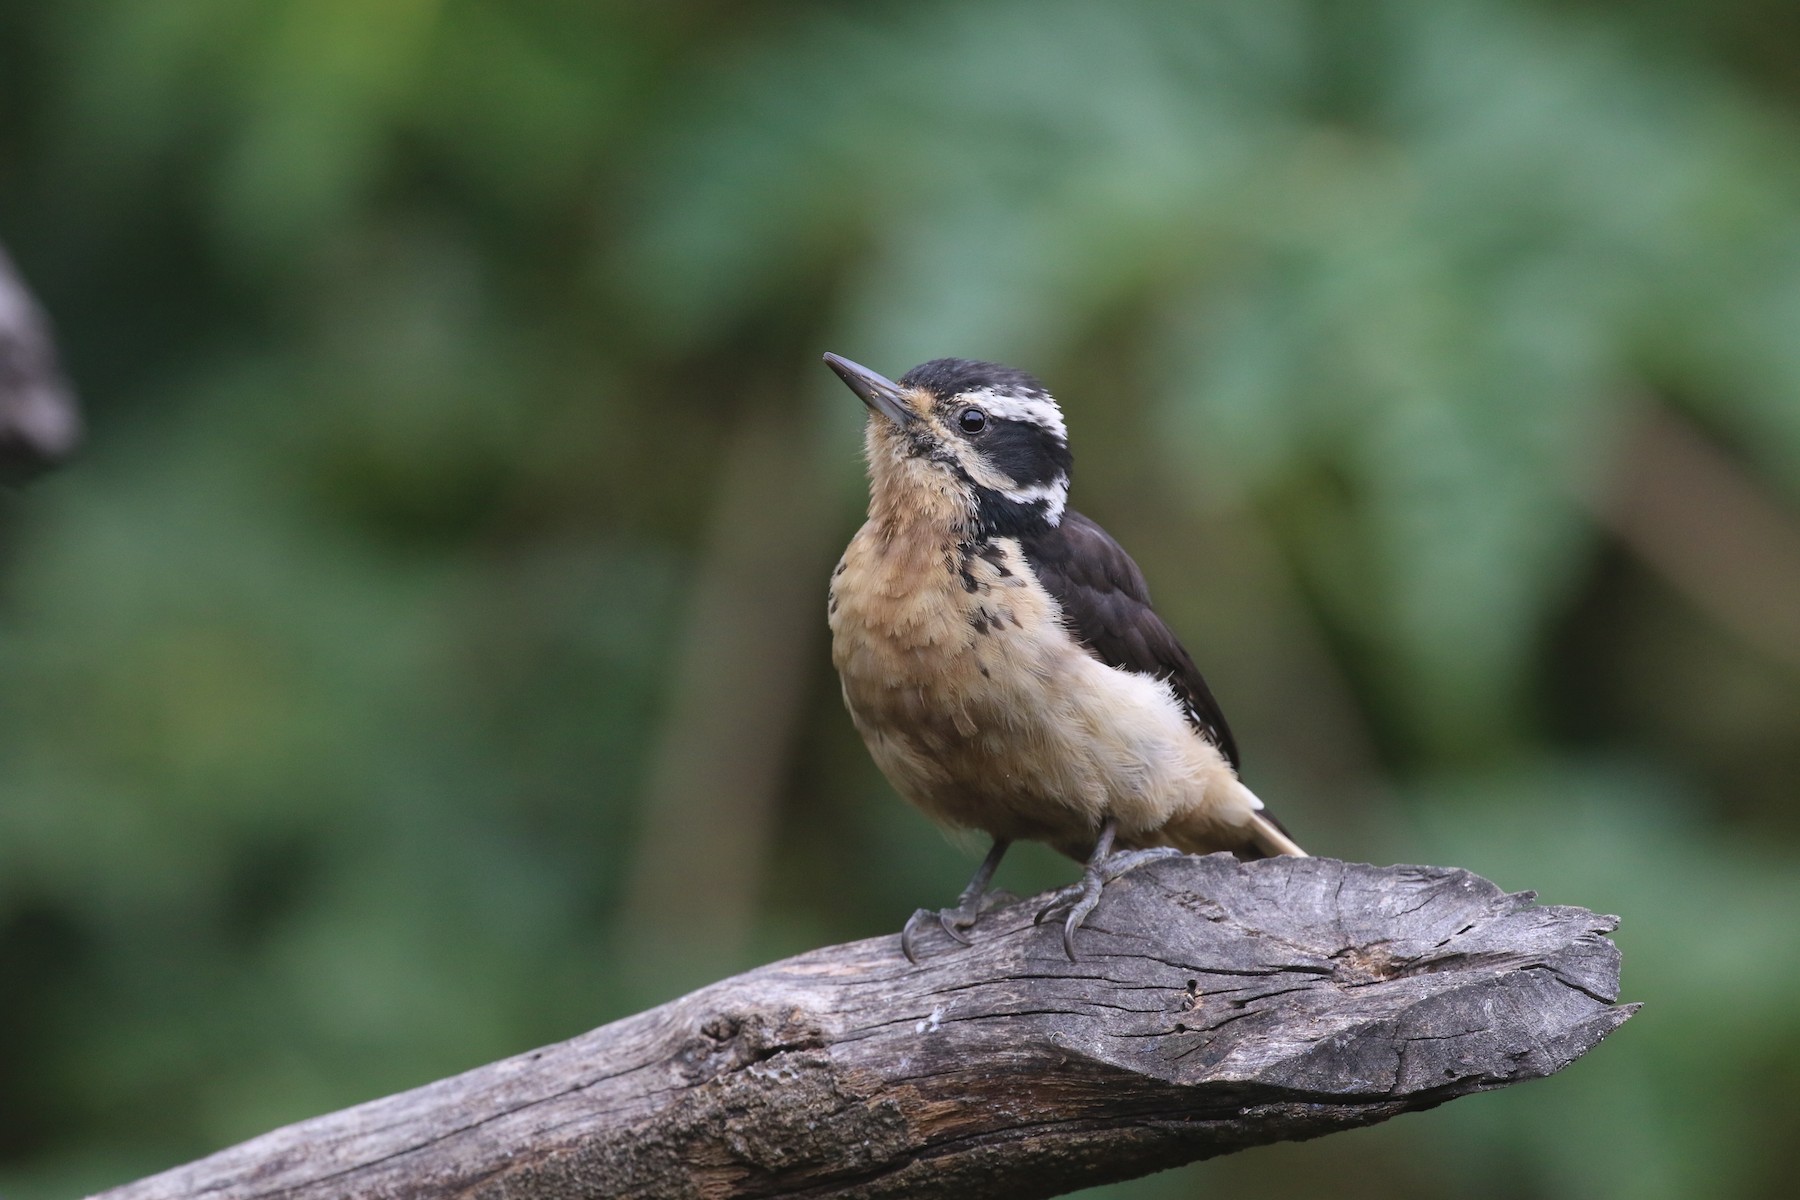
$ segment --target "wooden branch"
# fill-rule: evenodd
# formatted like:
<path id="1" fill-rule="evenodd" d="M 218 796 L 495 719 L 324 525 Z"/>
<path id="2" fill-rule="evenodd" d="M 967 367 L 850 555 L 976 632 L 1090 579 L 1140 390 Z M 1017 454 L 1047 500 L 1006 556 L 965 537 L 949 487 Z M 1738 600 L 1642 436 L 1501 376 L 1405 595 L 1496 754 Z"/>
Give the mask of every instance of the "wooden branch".
<path id="1" fill-rule="evenodd" d="M 1313 1137 L 1558 1071 L 1600 1041 L 1636 1009 L 1614 1003 L 1620 955 L 1605 935 L 1617 922 L 1577 908 L 1541 906 L 1459 869 L 1357 866 L 1326 859 L 1277 859 L 1244 865 L 1220 855 L 1155 862 L 1114 883 L 1079 937 L 1080 963 L 1065 960 L 1054 921 L 1034 928 L 1030 903 L 987 913 L 969 950 L 937 938 L 921 967 L 906 964 L 892 936 L 824 949 L 756 970 L 563 1043 L 260 1137 L 187 1166 L 103 1194 L 106 1200 L 374 1197 L 1045 1197 L 1267 1142 Z"/>
<path id="2" fill-rule="evenodd" d="M 18 276 L 4 250 L 0 248 L 0 484 L 22 482 L 68 456 L 80 438 L 80 420 L 74 398 L 59 369 L 47 321 Z"/>

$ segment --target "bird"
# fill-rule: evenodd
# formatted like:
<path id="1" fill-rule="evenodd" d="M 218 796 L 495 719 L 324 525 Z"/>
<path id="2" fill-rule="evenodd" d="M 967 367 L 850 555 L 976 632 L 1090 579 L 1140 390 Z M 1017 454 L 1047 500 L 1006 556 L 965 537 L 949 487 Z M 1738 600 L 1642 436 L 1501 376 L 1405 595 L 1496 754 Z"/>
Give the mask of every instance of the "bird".
<path id="1" fill-rule="evenodd" d="M 1064 413 L 1046 386 L 1025 371 L 985 361 L 946 357 L 919 364 L 896 380 L 829 352 L 823 360 L 867 407 L 864 446 L 870 484 L 868 514 L 832 573 L 827 602 L 833 654 L 848 712 L 878 767 L 901 796 L 943 826 L 986 833 L 992 846 L 954 906 L 914 912 L 899 939 L 905 957 L 917 963 L 920 936 L 934 923 L 955 942 L 969 946 L 995 872 L 1012 842 L 1036 839 L 1083 865 L 1081 880 L 1057 891 L 1036 916 L 1039 924 L 1066 907 L 1061 946 L 1076 961 L 1076 935 L 1111 881 L 1158 857 L 1229 850 L 1244 858 L 1306 854 L 1238 776 L 1238 746 L 1215 697 L 1178 638 L 1152 607 L 1144 574 L 1124 549 L 1097 523 L 1068 506 L 1072 462 Z"/>

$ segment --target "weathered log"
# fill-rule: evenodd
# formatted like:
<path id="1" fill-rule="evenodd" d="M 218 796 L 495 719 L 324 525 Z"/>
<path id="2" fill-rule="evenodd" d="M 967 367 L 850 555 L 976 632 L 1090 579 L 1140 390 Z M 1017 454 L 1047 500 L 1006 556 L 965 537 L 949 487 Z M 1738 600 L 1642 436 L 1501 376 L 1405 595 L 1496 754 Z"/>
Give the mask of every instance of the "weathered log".
<path id="1" fill-rule="evenodd" d="M 1078 938 L 1080 962 L 1065 959 L 1055 921 L 1034 927 L 1030 902 L 991 910 L 967 950 L 938 937 L 918 968 L 906 963 L 894 935 L 820 950 L 744 974 L 576 1038 L 410 1091 L 276 1131 L 189 1165 L 103 1194 L 107 1200 L 369 1197 L 1046 1197 L 1272 1141 L 1315 1137 L 1560 1070 L 1622 1023 L 1636 1007 L 1615 1004 L 1620 955 L 1605 935 L 1617 921 L 1577 908 L 1539 905 L 1460 869 L 1358 866 L 1327 859 L 1278 859 L 1247 864 L 1220 855 L 1155 862 L 1114 883 Z"/>
<path id="2" fill-rule="evenodd" d="M 22 482 L 68 456 L 81 436 L 80 418 L 74 398 L 60 370 L 46 320 L 4 252 L 0 248 L 0 484 Z"/>

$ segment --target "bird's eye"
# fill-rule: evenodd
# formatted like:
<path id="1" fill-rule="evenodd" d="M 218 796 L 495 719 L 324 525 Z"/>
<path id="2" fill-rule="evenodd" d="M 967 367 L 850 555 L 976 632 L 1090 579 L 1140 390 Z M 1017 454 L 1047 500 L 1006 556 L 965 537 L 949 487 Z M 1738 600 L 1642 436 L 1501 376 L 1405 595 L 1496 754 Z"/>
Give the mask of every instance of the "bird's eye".
<path id="1" fill-rule="evenodd" d="M 986 428 L 988 421 L 987 416 L 981 409 L 970 407 L 963 410 L 958 417 L 958 423 L 961 430 L 967 434 L 978 434 Z"/>

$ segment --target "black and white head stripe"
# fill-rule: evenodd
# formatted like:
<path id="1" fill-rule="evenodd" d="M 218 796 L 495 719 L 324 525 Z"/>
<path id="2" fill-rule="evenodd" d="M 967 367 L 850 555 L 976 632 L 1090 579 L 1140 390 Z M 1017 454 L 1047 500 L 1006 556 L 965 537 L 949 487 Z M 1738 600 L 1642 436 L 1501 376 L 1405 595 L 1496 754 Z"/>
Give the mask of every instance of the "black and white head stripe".
<path id="1" fill-rule="evenodd" d="M 1067 507 L 1067 480 L 1063 479 L 1053 484 L 1017 489 L 999 490 L 977 487 L 978 507 L 981 527 L 990 534 L 1010 536 L 1038 528 L 1056 528 L 1062 521 Z"/>
<path id="2" fill-rule="evenodd" d="M 899 380 L 902 386 L 926 391 L 943 406 L 946 426 L 956 422 L 955 410 L 967 405 L 980 409 L 987 419 L 983 428 L 945 448 L 963 476 L 978 487 L 985 523 L 994 527 L 1057 526 L 1065 510 L 1072 462 L 1065 423 L 1058 405 L 1042 383 L 1024 371 L 994 363 L 959 359 L 937 359 L 914 368 Z"/>
<path id="3" fill-rule="evenodd" d="M 1036 422 L 1002 417 L 989 410 L 989 427 L 980 435 L 979 452 L 984 461 L 1014 486 L 1007 490 L 1019 490 L 1059 484 L 1066 489 L 1072 464 L 1072 456 L 1064 440 Z"/>
<path id="4" fill-rule="evenodd" d="M 1071 458 L 1064 443 L 1033 423 L 1010 420 L 996 420 L 980 446 L 981 456 L 997 475 L 986 481 L 996 495 L 1015 505 L 1040 508 L 1046 522 L 1053 526 L 1059 522 L 1066 506 L 1070 480 Z"/>
<path id="5" fill-rule="evenodd" d="M 984 409 L 990 416 L 1004 420 L 1026 421 L 1044 428 L 1066 444 L 1067 430 L 1060 409 L 1043 384 L 1027 372 L 999 364 L 965 359 L 938 359 L 916 366 L 899 379 L 901 386 L 924 389 L 943 401 L 959 397 Z"/>
<path id="6" fill-rule="evenodd" d="M 1066 446 L 1067 442 L 1067 430 L 1060 408 L 1049 394 L 1040 390 L 1033 393 L 1001 392 L 987 387 L 962 393 L 961 399 L 982 408 L 990 417 L 1000 420 L 1026 423 L 1039 427 Z"/>
<path id="7" fill-rule="evenodd" d="M 997 363 L 956 358 L 943 358 L 925 362 L 909 370 L 898 382 L 903 387 L 923 389 L 942 399 L 984 389 L 1003 394 L 1048 396 L 1048 391 L 1041 382 L 1027 372 Z"/>

